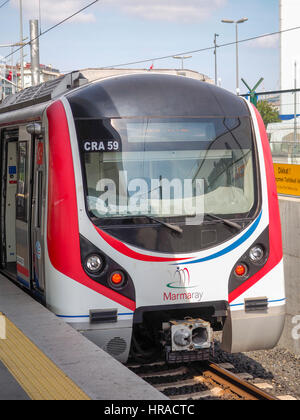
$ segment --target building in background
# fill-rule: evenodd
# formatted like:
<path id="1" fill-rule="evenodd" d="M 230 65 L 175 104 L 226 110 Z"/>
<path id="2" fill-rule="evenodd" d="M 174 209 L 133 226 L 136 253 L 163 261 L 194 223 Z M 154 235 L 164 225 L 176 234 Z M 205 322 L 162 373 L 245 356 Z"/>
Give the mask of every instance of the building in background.
<path id="1" fill-rule="evenodd" d="M 0 66 L 0 102 L 7 96 L 11 94 L 16 92 L 18 70 L 17 70 L 16 66 L 12 66 L 1 63 Z"/>
<path id="2" fill-rule="evenodd" d="M 20 65 L 13 66 L 4 64 L 2 64 L 0 68 L 0 74 L 2 77 L 0 81 L 0 102 L 6 97 L 10 95 L 15 93 L 21 89 L 21 74 Z M 41 83 L 53 80 L 61 76 L 60 70 L 54 68 L 50 65 L 47 66 L 42 64 L 40 66 L 40 79 Z M 24 68 L 24 88 L 32 87 L 32 80 L 31 63 L 25 63 Z"/>
<path id="3" fill-rule="evenodd" d="M 299 44 L 300 30 L 294 30 L 287 32 L 281 32 L 280 37 L 280 85 L 281 90 L 289 90 L 295 88 L 295 75 L 297 82 L 297 88 L 300 87 L 300 53 Z M 282 31 L 299 26 L 300 6 L 300 0 L 280 0 L 280 31 Z M 281 94 L 281 100 L 280 113 L 281 119 L 286 120 L 294 118 L 295 114 L 300 115 L 300 92 L 296 94 L 290 93 Z M 295 101 L 296 103 L 296 111 L 295 108 Z"/>
<path id="4" fill-rule="evenodd" d="M 96 80 L 119 75 L 128 74 L 156 73 L 172 75 L 175 75 L 183 77 L 187 77 L 202 81 L 209 83 L 214 84 L 214 81 L 208 76 L 199 72 L 191 70 L 162 69 L 122 69 L 112 68 L 108 69 L 94 68 L 88 68 L 80 70 L 80 71 L 90 82 Z"/>
<path id="5" fill-rule="evenodd" d="M 212 84 L 214 84 L 213 79 L 206 75 L 192 70 L 162 69 L 115 69 L 88 68 L 80 70 L 80 71 L 85 78 L 90 82 L 97 80 L 119 75 L 130 74 L 156 73 L 180 76 L 181 77 L 187 77 L 191 78 Z M 20 76 L 20 66 L 7 66 L 7 65 L 2 68 L 2 75 L 4 78 L 0 83 L 0 96 L 1 100 L 10 95 L 17 92 L 21 85 Z M 40 65 L 40 79 L 41 83 L 47 82 L 56 79 L 62 75 L 59 70 L 50 66 Z M 24 65 L 24 85 L 25 89 L 32 86 L 31 67 L 30 62 Z"/>
<path id="6" fill-rule="evenodd" d="M 50 65 L 46 65 L 40 64 L 40 83 L 42 83 L 50 81 L 55 79 L 61 76 L 61 74 L 59 70 L 54 68 Z M 32 78 L 31 63 L 27 63 L 24 67 L 24 88 L 31 87 L 32 85 Z"/>

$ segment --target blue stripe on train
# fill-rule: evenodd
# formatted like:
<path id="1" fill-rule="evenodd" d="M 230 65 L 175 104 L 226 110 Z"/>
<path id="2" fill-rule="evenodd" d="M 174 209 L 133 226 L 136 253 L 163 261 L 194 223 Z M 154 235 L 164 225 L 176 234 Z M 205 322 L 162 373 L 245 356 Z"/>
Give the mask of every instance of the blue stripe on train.
<path id="1" fill-rule="evenodd" d="M 192 261 L 189 261 L 181 263 L 173 264 L 174 265 L 185 265 L 198 263 L 208 261 L 214 259 L 215 259 L 228 253 L 240 246 L 243 243 L 252 235 L 258 226 L 262 216 L 262 212 L 261 212 L 256 220 L 248 230 L 239 239 L 229 246 L 218 252 L 203 258 Z"/>

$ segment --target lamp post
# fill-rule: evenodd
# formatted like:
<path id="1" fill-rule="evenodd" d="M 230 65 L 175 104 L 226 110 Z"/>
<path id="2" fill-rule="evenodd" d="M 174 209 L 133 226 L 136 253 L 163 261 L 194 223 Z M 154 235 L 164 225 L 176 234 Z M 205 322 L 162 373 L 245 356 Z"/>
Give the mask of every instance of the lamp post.
<path id="1" fill-rule="evenodd" d="M 214 47 L 215 63 L 215 83 L 216 87 L 218 85 L 217 70 L 217 37 L 220 35 L 215 33 L 214 36 Z"/>
<path id="2" fill-rule="evenodd" d="M 244 22 L 248 21 L 248 18 L 242 18 L 236 21 L 227 19 L 222 19 L 222 22 L 225 23 L 234 23 L 236 27 L 236 92 L 238 96 L 240 92 L 239 85 L 239 72 L 238 53 L 238 24 L 244 23 Z"/>
<path id="3" fill-rule="evenodd" d="M 182 65 L 181 67 L 183 71 L 184 68 L 184 60 L 187 59 L 192 58 L 192 56 L 173 56 L 174 59 L 179 59 L 182 61 Z"/>
<path id="4" fill-rule="evenodd" d="M 23 48 L 21 48 L 20 51 L 20 60 L 21 78 L 21 89 L 24 89 L 24 55 Z M 19 0 L 20 21 L 20 43 L 24 42 L 23 41 L 23 17 L 22 4 L 22 0 Z"/>

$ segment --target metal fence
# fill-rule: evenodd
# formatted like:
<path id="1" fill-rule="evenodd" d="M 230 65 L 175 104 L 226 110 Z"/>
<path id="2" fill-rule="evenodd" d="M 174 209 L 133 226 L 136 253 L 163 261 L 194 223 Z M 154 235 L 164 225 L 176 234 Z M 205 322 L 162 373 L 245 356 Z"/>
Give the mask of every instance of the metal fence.
<path id="1" fill-rule="evenodd" d="M 291 141 L 292 142 L 284 141 L 278 142 L 270 141 L 270 146 L 273 158 L 274 163 L 300 164 L 300 141 L 295 141 L 297 142 Z"/>
<path id="2" fill-rule="evenodd" d="M 258 101 L 258 107 L 264 119 L 272 153 L 274 163 L 300 164 L 300 92 L 298 88 L 290 91 L 282 91 L 259 93 L 257 97 Z"/>

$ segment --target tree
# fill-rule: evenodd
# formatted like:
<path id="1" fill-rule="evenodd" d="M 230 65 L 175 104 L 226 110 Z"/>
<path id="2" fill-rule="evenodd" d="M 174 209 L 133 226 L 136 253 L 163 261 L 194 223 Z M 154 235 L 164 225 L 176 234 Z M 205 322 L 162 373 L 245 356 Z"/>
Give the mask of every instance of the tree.
<path id="1" fill-rule="evenodd" d="M 280 122 L 279 113 L 275 107 L 266 100 L 262 100 L 257 102 L 257 108 L 261 115 L 265 125 L 266 126 L 270 123 L 276 122 Z"/>

